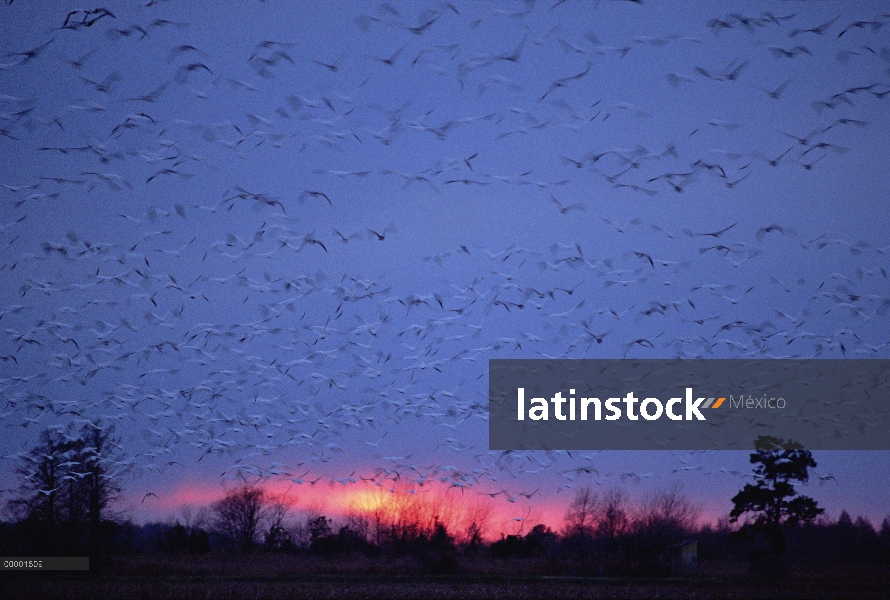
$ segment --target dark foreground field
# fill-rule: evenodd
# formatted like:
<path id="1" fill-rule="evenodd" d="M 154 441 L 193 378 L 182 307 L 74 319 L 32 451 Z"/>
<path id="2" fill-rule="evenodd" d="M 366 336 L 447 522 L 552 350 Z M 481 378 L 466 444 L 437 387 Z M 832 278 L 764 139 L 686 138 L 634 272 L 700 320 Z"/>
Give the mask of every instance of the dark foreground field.
<path id="1" fill-rule="evenodd" d="M 788 574 L 780 580 L 748 577 L 732 566 L 704 566 L 698 577 L 680 578 L 611 578 L 542 574 L 548 566 L 530 561 L 489 561 L 461 564 L 461 574 L 432 575 L 419 572 L 409 558 L 402 561 L 382 561 L 359 558 L 333 562 L 312 557 L 255 557 L 251 558 L 215 557 L 204 559 L 117 559 L 100 572 L 80 573 L 0 573 L 0 598 L 115 599 L 220 598 L 224 599 L 397 598 L 658 598 L 743 599 L 758 598 L 813 599 L 817 598 L 890 599 L 890 574 L 886 569 L 836 568 L 821 572 Z"/>

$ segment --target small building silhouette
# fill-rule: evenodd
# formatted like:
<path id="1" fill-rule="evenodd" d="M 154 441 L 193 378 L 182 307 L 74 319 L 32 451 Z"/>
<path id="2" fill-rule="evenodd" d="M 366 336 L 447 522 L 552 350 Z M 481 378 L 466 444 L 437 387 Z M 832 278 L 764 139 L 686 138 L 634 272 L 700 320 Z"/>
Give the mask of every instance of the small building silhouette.
<path id="1" fill-rule="evenodd" d="M 690 539 L 678 543 L 668 547 L 663 555 L 663 559 L 669 569 L 672 576 L 684 576 L 694 574 L 697 570 L 697 540 Z"/>

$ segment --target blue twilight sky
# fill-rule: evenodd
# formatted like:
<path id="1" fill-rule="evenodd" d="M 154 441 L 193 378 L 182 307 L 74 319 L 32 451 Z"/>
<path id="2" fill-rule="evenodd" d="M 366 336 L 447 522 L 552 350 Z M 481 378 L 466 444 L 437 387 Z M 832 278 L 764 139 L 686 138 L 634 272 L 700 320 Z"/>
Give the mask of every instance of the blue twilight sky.
<path id="1" fill-rule="evenodd" d="M 84 4 L 12 2 L 0 10 L 0 411 L 0 487 L 9 498 L 17 453 L 32 446 L 42 429 L 99 418 L 115 423 L 132 468 L 124 506 L 135 519 L 162 518 L 188 489 L 218 489 L 240 477 L 299 488 L 310 478 L 329 491 L 399 481 L 500 494 L 500 511 L 524 514 L 534 502 L 558 506 L 578 486 L 620 487 L 635 497 L 679 481 L 712 520 L 727 513 L 750 468 L 746 453 L 489 453 L 487 435 L 487 362 L 489 358 L 840 357 L 888 358 L 890 4 L 877 2 L 547 2 L 390 2 L 112 3 L 83 10 Z M 890 512 L 888 453 L 816 452 L 820 478 L 807 490 L 835 516 L 844 508 L 878 522 Z M 169 501 L 154 508 L 142 497 L 148 490 Z M 505 499 L 537 487 L 535 499 Z"/>

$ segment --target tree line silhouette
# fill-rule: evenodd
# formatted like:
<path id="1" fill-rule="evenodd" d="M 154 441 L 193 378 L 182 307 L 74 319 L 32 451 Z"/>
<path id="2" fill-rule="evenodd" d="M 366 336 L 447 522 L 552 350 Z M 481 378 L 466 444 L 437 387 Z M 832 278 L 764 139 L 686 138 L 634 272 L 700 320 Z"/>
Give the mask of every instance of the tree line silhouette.
<path id="1" fill-rule="evenodd" d="M 853 520 L 845 510 L 836 522 L 826 517 L 814 499 L 798 494 L 793 484 L 807 482 L 809 470 L 817 466 L 810 453 L 794 442 L 760 437 L 751 456 L 755 477 L 732 500 L 734 509 L 716 525 L 698 525 L 699 510 L 678 485 L 649 494 L 642 502 L 632 503 L 628 495 L 617 487 L 599 494 L 589 487 L 576 488 L 560 530 L 516 518 L 518 533 L 487 540 L 484 534 L 491 518 L 490 504 L 464 508 L 461 519 L 456 519 L 456 501 L 427 501 L 422 494 L 382 491 L 378 500 L 335 521 L 318 511 L 295 516 L 286 497 L 275 495 L 257 483 L 245 483 L 228 490 L 219 500 L 206 507 L 183 506 L 174 522 L 136 525 L 112 511 L 129 470 L 113 426 L 92 422 L 80 426 L 44 430 L 32 450 L 18 454 L 20 483 L 16 497 L 6 503 L 6 518 L 0 526 L 0 552 L 7 556 L 90 556 L 96 566 L 107 555 L 242 555 L 273 554 L 312 555 L 339 561 L 345 554 L 375 558 L 409 557 L 426 572 L 455 573 L 469 562 L 534 560 L 551 572 L 591 575 L 691 575 L 703 563 L 748 565 L 758 572 L 780 574 L 795 566 L 818 567 L 834 564 L 890 564 L 890 516 L 877 529 L 863 516 Z M 675 558 L 694 548 L 679 564 Z"/>

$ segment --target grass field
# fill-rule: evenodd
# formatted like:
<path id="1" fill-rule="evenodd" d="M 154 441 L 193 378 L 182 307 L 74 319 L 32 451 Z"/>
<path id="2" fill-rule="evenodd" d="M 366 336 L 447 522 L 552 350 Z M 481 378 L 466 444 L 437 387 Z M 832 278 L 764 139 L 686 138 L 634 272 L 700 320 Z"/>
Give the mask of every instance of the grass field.
<path id="1" fill-rule="evenodd" d="M 810 599 L 826 598 L 890 599 L 890 570 L 855 567 L 839 568 L 816 573 L 791 574 L 777 582 L 731 573 L 731 569 L 712 569 L 696 578 L 610 578 L 535 574 L 546 568 L 543 564 L 528 560 L 496 561 L 487 558 L 462 564 L 459 575 L 424 575 L 410 558 L 396 560 L 355 557 L 338 560 L 307 556 L 258 556 L 248 558 L 219 556 L 204 558 L 185 557 L 113 559 L 102 572 L 78 573 L 0 573 L 0 598 L 119 599 L 220 598 L 224 599 L 407 598 L 636 598 L 750 599 L 755 598 Z"/>

